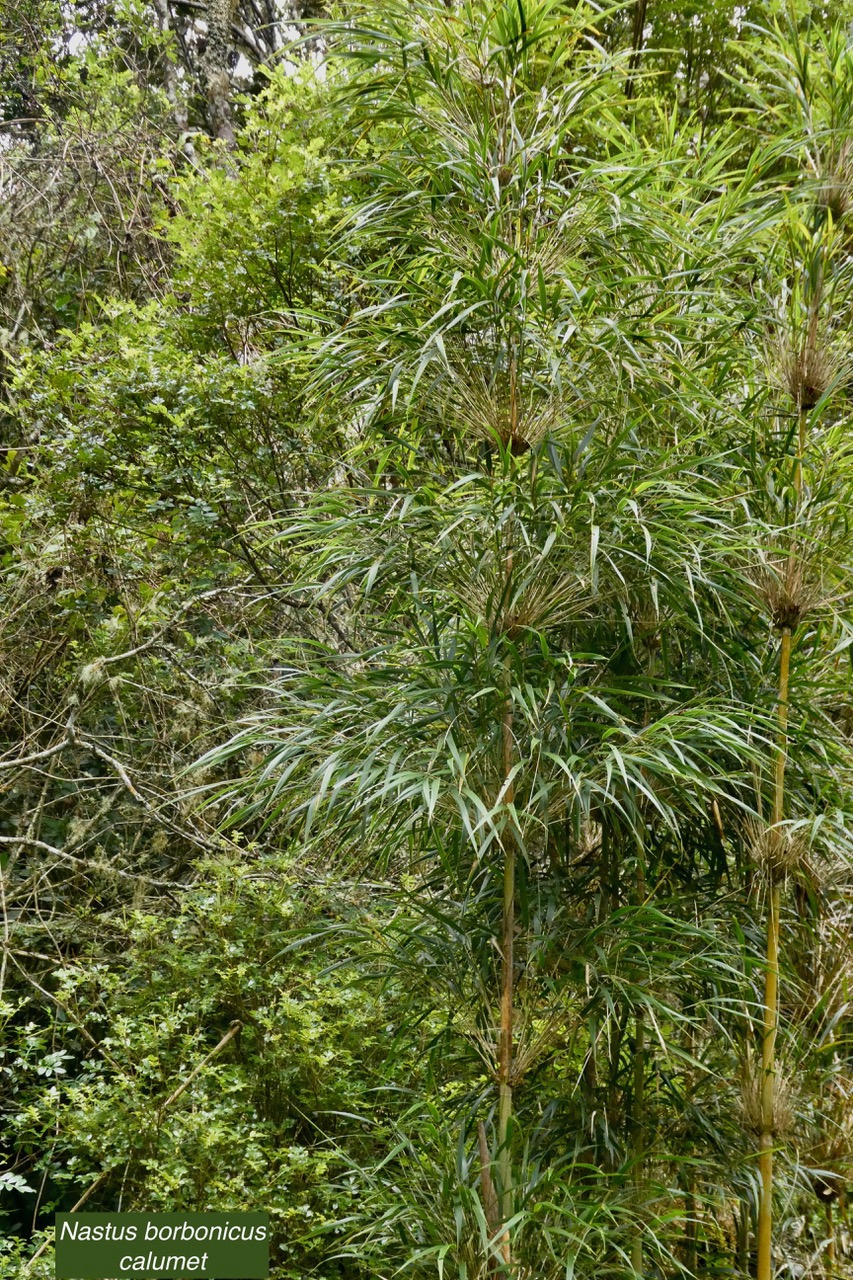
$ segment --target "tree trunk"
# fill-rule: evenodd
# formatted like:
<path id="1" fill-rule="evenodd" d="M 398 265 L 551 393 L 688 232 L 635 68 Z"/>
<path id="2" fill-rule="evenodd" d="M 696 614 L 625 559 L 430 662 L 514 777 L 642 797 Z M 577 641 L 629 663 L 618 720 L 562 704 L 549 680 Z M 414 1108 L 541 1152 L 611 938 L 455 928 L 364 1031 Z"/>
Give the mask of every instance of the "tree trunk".
<path id="1" fill-rule="evenodd" d="M 643 45 L 647 6 L 647 0 L 635 0 L 634 19 L 632 34 L 632 50 L 629 62 L 628 75 L 625 90 L 625 98 L 632 99 L 634 90 L 634 76 L 639 66 Z"/>
<path id="2" fill-rule="evenodd" d="M 228 63 L 231 50 L 230 40 L 232 15 L 232 0 L 209 0 L 207 12 L 208 30 L 203 65 L 204 88 L 207 101 L 207 116 L 209 129 L 214 138 L 223 142 L 229 147 L 233 147 L 235 139 L 231 117 L 230 97 L 231 85 Z"/>
<path id="3" fill-rule="evenodd" d="M 174 43 L 164 51 L 163 70 L 163 89 L 171 107 L 173 120 L 179 136 L 179 144 L 184 154 L 189 160 L 193 160 L 195 155 L 194 149 L 188 134 L 188 119 L 186 105 L 180 93 L 177 63 L 173 55 Z M 154 0 L 154 8 L 160 30 L 165 36 L 173 33 L 168 0 Z"/>

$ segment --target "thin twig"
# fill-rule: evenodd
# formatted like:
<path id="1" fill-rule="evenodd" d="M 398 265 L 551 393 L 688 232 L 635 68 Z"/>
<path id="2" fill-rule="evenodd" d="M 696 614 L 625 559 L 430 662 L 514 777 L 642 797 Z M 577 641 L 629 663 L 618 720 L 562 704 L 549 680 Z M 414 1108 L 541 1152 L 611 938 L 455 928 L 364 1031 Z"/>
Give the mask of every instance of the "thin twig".
<path id="1" fill-rule="evenodd" d="M 243 1025 L 239 1020 L 235 1020 L 231 1025 L 229 1030 L 220 1041 L 193 1070 L 187 1078 L 166 1100 L 159 1109 L 158 1116 L 162 1114 L 167 1108 L 181 1096 L 200 1072 L 237 1034 Z"/>
<path id="2" fill-rule="evenodd" d="M 40 840 L 25 836 L 0 836 L 0 844 L 9 844 L 34 848 L 71 863 L 84 870 L 89 871 L 103 870 L 111 874 L 137 882 L 142 881 L 156 887 L 173 890 L 181 885 L 171 882 L 161 881 L 140 873 L 131 873 L 110 865 L 93 863 Z"/>

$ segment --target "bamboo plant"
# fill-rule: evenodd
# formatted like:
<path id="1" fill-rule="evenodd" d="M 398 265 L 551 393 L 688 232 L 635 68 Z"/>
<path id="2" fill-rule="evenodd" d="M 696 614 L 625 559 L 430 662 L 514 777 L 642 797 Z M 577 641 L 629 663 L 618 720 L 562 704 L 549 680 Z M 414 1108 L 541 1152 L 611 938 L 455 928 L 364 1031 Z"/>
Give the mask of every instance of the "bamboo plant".
<path id="1" fill-rule="evenodd" d="M 329 644 L 283 643 L 266 707 L 202 762 L 208 767 L 249 751 L 257 762 L 215 799 L 227 823 L 280 822 L 314 859 L 330 856 L 397 887 L 409 913 L 375 945 L 406 979 L 444 990 L 443 1014 L 478 1060 L 490 1088 L 467 1098 L 476 1120 L 454 1163 L 461 1182 L 448 1237 L 414 1245 L 401 1267 L 456 1259 L 458 1277 L 564 1275 L 567 1258 L 593 1257 L 619 1275 L 674 1262 L 663 1236 L 646 1150 L 651 1121 L 646 1085 L 651 1035 L 670 1053 L 660 1026 L 685 1024 L 663 981 L 642 974 L 688 926 L 666 917 L 657 885 L 637 876 L 635 893 L 619 888 L 666 844 L 677 875 L 691 842 L 703 848 L 727 816 L 749 812 L 753 771 L 775 751 L 772 831 L 784 820 L 789 670 L 794 619 L 780 615 L 781 657 L 775 728 L 750 687 L 738 698 L 738 622 L 752 609 L 753 583 L 741 574 L 759 535 L 742 521 L 744 473 L 731 464 L 749 420 L 733 393 L 732 331 L 756 320 L 741 284 L 765 250 L 774 204 L 762 191 L 763 157 L 725 139 L 696 148 L 673 124 L 661 149 L 650 149 L 625 123 L 625 67 L 597 44 L 592 9 L 552 1 L 383 8 L 326 29 L 341 70 L 334 107 L 356 138 L 366 194 L 340 227 L 340 257 L 361 267 L 337 325 L 287 358 L 310 363 L 316 413 L 334 416 L 352 449 L 331 467 L 327 487 L 301 498 L 268 536 L 293 569 L 287 590 L 337 626 Z M 533 1116 L 550 1105 L 528 1082 L 605 1006 L 612 1099 L 622 1092 L 628 1028 L 633 1025 L 633 1117 L 608 1160 L 595 1150 L 564 1169 L 564 1208 L 548 1203 L 528 1150 Z M 598 863 L 599 918 L 578 926 L 564 897 L 585 855 Z M 608 1188 L 601 1251 L 593 1255 L 574 1198 L 591 1185 Z M 764 1081 L 773 1081 L 776 959 L 768 950 Z M 716 932 L 702 938 L 700 983 L 729 981 Z M 634 1171 L 630 1196 L 612 1195 L 606 1178 Z M 767 947 L 778 947 L 779 907 L 773 888 Z M 587 999 L 578 1001 L 573 965 L 584 955 Z M 588 1089 L 597 1089 L 594 1040 L 584 1066 Z M 649 665 L 643 646 L 651 635 L 661 658 Z M 430 1239 L 425 1217 L 408 1239 Z M 762 1200 L 761 1249 L 770 1223 Z M 771 1151 L 762 1137 L 762 1173 Z"/>
<path id="2" fill-rule="evenodd" d="M 773 1150 L 779 1128 L 779 1076 L 777 1059 L 781 928 L 784 883 L 806 853 L 801 833 L 788 819 L 786 784 L 789 749 L 789 708 L 797 690 L 792 681 L 792 654 L 803 623 L 829 591 L 826 579 L 839 559 L 839 547 L 828 548 L 837 531 L 838 484 L 830 486 L 829 501 L 822 489 L 820 469 L 843 476 L 847 464 L 844 450 L 834 449 L 830 438 L 852 369 L 845 327 L 849 322 L 851 292 L 848 216 L 853 212 L 851 141 L 853 122 L 853 52 L 840 28 L 823 32 L 813 28 L 808 42 L 792 24 L 779 44 L 777 75 L 783 101 L 793 105 L 790 141 L 804 179 L 795 194 L 784 230 L 786 306 L 771 353 L 771 370 L 788 403 L 781 415 L 779 435 L 786 443 L 777 460 L 777 484 L 783 506 L 778 536 L 779 548 L 763 584 L 763 593 L 778 640 L 776 711 L 778 724 L 768 826 L 759 843 L 759 858 L 767 873 L 767 924 L 761 1048 L 760 1134 L 759 1153 L 760 1185 L 757 1231 L 757 1278 L 772 1279 Z"/>

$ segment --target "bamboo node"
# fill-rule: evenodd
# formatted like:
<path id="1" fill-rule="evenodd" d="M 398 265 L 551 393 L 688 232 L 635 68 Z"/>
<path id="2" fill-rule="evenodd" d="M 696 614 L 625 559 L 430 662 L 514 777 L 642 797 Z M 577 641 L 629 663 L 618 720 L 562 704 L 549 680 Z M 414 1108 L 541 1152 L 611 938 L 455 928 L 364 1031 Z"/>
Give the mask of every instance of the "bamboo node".
<path id="1" fill-rule="evenodd" d="M 848 142 L 843 146 L 834 167 L 823 175 L 817 194 L 817 205 L 820 210 L 830 214 L 834 222 L 839 223 L 853 210 L 853 145 Z"/>
<path id="2" fill-rule="evenodd" d="M 771 826 L 752 824 L 750 832 L 750 857 L 771 884 L 776 884 L 786 879 L 800 867 L 806 857 L 808 845 L 802 833 L 786 825 Z"/>
<path id="3" fill-rule="evenodd" d="M 820 601 L 820 588 L 817 582 L 808 579 L 802 560 L 792 555 L 772 555 L 765 558 L 753 577 L 756 589 L 771 617 L 774 627 L 780 631 L 787 629 L 793 633 L 801 621 Z"/>
<path id="4" fill-rule="evenodd" d="M 508 372 L 504 370 L 489 376 L 482 370 L 463 370 L 454 368 L 448 392 L 447 406 L 455 419 L 464 423 L 470 435 L 491 444 L 497 441 L 515 457 L 522 456 L 560 428 L 566 417 L 566 407 L 562 396 L 558 394 L 544 395 L 532 388 L 513 386 Z"/>
<path id="5" fill-rule="evenodd" d="M 745 1129 L 756 1137 L 760 1137 L 767 1129 L 762 1103 L 764 1072 L 762 1067 L 747 1067 L 742 1070 L 740 1108 Z M 791 1080 L 777 1066 L 773 1079 L 772 1113 L 770 1131 L 774 1138 L 782 1137 L 792 1129 L 795 1118 L 795 1091 Z"/>
<path id="6" fill-rule="evenodd" d="M 801 412 L 810 412 L 830 389 L 849 369 L 849 352 L 831 341 L 828 334 L 820 335 L 817 340 L 811 335 L 792 335 L 784 332 L 775 339 L 769 359 L 772 379 L 790 398 Z"/>

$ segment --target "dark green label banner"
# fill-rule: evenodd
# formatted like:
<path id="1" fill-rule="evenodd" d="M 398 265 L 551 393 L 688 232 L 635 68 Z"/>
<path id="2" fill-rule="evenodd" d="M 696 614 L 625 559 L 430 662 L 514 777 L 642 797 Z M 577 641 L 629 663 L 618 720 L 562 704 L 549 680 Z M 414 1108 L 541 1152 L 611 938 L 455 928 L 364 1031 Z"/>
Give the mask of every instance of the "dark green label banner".
<path id="1" fill-rule="evenodd" d="M 216 1280 L 262 1280 L 269 1274 L 269 1216 L 263 1213 L 90 1213 L 56 1214 L 56 1280 L 190 1280 L 194 1277 L 207 1277 Z"/>

